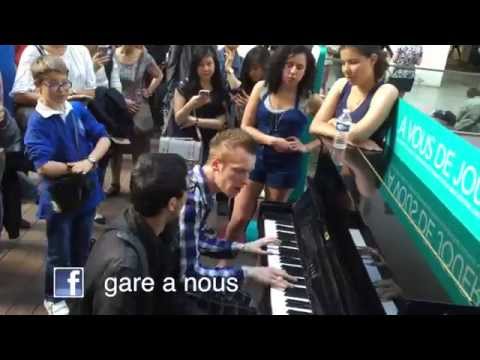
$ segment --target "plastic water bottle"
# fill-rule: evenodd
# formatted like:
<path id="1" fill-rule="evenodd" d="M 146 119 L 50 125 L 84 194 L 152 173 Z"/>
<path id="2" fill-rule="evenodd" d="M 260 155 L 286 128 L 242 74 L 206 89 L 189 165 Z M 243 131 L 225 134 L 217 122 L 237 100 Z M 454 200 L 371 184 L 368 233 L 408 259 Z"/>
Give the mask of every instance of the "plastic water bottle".
<path id="1" fill-rule="evenodd" d="M 334 148 L 342 150 L 347 148 L 347 135 L 349 132 L 352 124 L 352 120 L 350 115 L 350 111 L 348 109 L 344 109 L 342 114 L 336 121 L 336 134 L 334 140 Z"/>

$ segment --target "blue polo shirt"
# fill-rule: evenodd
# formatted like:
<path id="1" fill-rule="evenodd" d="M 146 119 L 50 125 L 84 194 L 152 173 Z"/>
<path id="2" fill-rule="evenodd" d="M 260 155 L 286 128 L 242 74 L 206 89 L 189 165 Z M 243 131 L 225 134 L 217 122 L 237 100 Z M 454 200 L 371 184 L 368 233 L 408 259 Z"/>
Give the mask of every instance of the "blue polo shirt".
<path id="1" fill-rule="evenodd" d="M 96 120 L 83 103 L 78 102 L 66 103 L 66 110 L 63 114 L 57 111 L 52 110 L 39 103 L 29 119 L 24 141 L 27 155 L 33 162 L 37 170 L 49 161 L 68 162 L 74 162 L 86 159 L 93 150 L 100 138 L 108 136 L 105 127 Z M 77 211 L 77 215 L 94 210 L 105 197 L 100 184 L 97 169 L 91 171 L 88 175 L 94 185 L 93 191 L 83 207 Z M 49 187 L 52 181 L 44 176 L 39 186 L 39 206 L 37 216 L 41 219 L 47 219 L 53 212 Z M 76 145 L 75 134 L 73 125 L 76 120 L 78 135 L 78 150 Z"/>

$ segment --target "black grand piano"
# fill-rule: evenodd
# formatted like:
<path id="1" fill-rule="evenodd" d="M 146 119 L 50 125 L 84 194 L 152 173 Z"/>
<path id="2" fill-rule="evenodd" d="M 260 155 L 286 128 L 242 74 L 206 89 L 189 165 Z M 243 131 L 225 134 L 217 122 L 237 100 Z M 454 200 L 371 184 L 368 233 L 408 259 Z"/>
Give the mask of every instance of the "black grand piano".
<path id="1" fill-rule="evenodd" d="M 452 214 L 405 164 L 387 149 L 382 153 L 370 153 L 353 147 L 343 151 L 334 150 L 329 140 L 322 139 L 323 143 L 314 177 L 308 179 L 308 188 L 294 205 L 266 202 L 261 205 L 258 221 L 258 231 L 261 236 L 277 236 L 281 241 L 281 245 L 268 248 L 274 253 L 262 259 L 265 265 L 282 268 L 299 279 L 295 286 L 286 290 L 269 289 L 262 304 L 263 311 L 268 314 L 280 315 L 343 314 L 480 314 L 480 243 Z M 471 248 L 465 244 L 475 244 Z"/>

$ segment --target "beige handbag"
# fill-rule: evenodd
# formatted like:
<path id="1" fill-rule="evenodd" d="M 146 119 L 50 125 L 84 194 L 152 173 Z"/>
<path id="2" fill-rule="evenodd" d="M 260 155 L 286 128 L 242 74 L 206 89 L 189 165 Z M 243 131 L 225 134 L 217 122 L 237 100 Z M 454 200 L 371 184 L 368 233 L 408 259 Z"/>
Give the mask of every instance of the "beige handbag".
<path id="1" fill-rule="evenodd" d="M 179 155 L 183 157 L 186 161 L 198 164 L 202 162 L 203 150 L 202 135 L 197 125 L 195 128 L 199 141 L 192 138 L 170 137 L 161 137 L 159 143 L 159 153 L 174 153 Z"/>

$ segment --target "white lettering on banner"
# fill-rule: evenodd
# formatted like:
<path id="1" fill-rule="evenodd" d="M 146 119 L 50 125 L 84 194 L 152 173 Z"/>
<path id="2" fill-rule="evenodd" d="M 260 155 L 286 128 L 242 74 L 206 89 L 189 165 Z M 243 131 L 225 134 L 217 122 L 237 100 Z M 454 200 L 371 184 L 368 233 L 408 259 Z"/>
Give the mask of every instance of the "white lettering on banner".
<path id="1" fill-rule="evenodd" d="M 460 253 L 461 250 L 459 241 L 444 225 L 440 219 L 433 219 L 431 215 L 435 216 L 434 212 L 429 211 L 428 205 L 422 202 L 418 194 L 412 189 L 406 186 L 408 183 L 401 175 L 390 172 L 387 177 L 387 185 L 395 198 L 430 244 L 441 260 L 449 269 L 455 278 L 465 291 L 472 299 L 476 305 L 480 305 L 480 297 L 479 274 L 475 273 L 471 265 L 466 262 L 464 254 Z M 449 238 L 446 238 L 445 234 L 449 234 Z"/>
<path id="2" fill-rule="evenodd" d="M 459 166 L 459 161 L 455 151 L 449 149 L 447 145 L 439 142 L 435 136 L 428 134 L 422 126 L 409 120 L 406 115 L 401 120 L 397 134 L 397 141 L 408 153 L 416 158 L 461 204 L 468 209 L 470 213 L 480 220 L 480 172 L 477 166 L 467 160 L 463 159 Z M 459 172 L 456 174 L 452 174 L 452 170 Z"/>
<path id="3" fill-rule="evenodd" d="M 453 180 L 453 184 L 457 187 L 461 185 L 462 192 L 467 196 L 471 196 L 474 202 L 477 206 L 480 205 L 480 178 L 476 168 L 471 165 L 467 165 L 466 161 L 463 161 L 457 178 Z"/>

